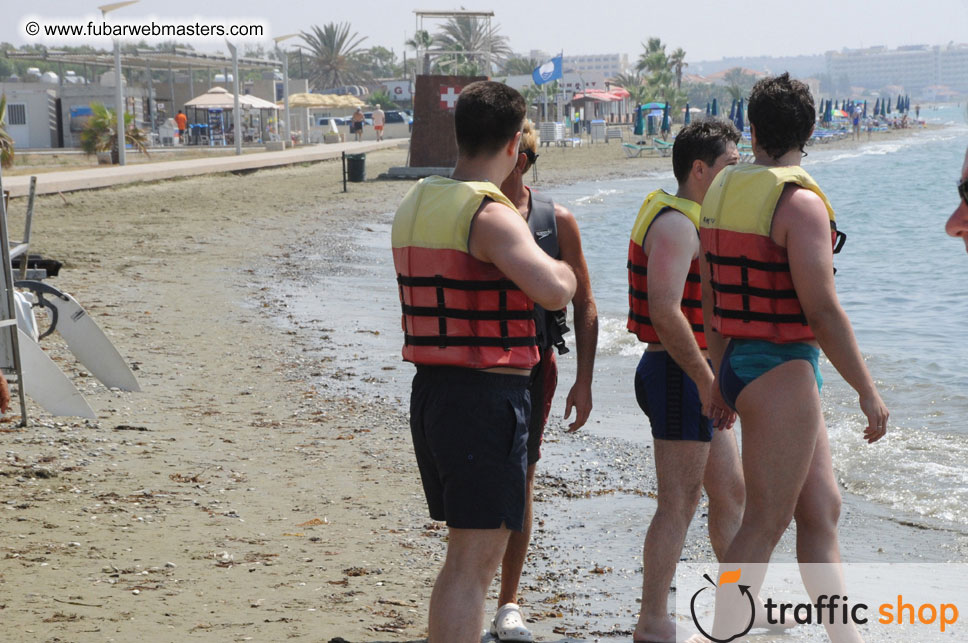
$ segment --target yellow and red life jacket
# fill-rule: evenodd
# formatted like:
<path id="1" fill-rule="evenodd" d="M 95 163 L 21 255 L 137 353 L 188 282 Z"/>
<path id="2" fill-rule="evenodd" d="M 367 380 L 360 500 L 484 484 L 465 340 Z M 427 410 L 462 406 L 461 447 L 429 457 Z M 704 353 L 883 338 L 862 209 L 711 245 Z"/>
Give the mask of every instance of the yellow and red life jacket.
<path id="1" fill-rule="evenodd" d="M 632 230 L 628 254 L 629 310 L 627 329 L 644 342 L 661 342 L 650 320 L 647 290 L 648 256 L 644 253 L 645 238 L 651 224 L 659 214 L 668 208 L 674 209 L 685 215 L 699 230 L 700 204 L 693 201 L 673 196 L 661 190 L 656 190 L 647 196 L 640 209 Z M 695 339 L 701 350 L 706 348 L 703 324 L 699 263 L 697 258 L 692 261 L 684 288 L 681 304 L 681 310 L 691 326 Z"/>
<path id="2" fill-rule="evenodd" d="M 533 301 L 492 264 L 480 261 L 469 254 L 468 241 L 472 220 L 486 197 L 519 212 L 492 182 L 463 182 L 440 177 L 427 177 L 410 190 L 397 210 L 392 227 L 392 248 L 403 314 L 402 319 L 404 334 L 403 359 L 421 365 L 445 365 L 479 369 L 502 367 L 531 369 L 539 360 L 533 312 Z"/>
<path id="3" fill-rule="evenodd" d="M 770 236 L 776 205 L 786 185 L 792 183 L 816 193 L 824 202 L 830 221 L 833 253 L 839 252 L 846 235 L 837 231 L 834 212 L 826 196 L 808 173 L 799 166 L 767 167 L 756 165 L 738 165 L 724 169 L 710 187 L 703 202 L 700 234 L 702 251 L 710 266 L 714 302 L 712 327 L 725 337 L 767 340 L 776 343 L 802 342 L 814 339 L 794 288 L 786 249 L 775 243 Z"/>

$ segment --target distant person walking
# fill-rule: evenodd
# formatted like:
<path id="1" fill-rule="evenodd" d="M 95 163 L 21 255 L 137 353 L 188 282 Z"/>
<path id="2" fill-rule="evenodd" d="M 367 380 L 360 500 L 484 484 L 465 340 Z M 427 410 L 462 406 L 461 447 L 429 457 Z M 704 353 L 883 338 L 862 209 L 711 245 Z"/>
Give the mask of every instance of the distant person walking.
<path id="1" fill-rule="evenodd" d="M 968 250 L 968 149 L 966 149 L 966 153 L 960 180 L 958 184 L 958 191 L 960 199 L 959 204 L 947 222 L 946 227 L 946 232 L 950 235 L 956 237 L 960 237 L 966 245 L 966 250 Z"/>
<path id="2" fill-rule="evenodd" d="M 184 139 L 187 128 L 187 117 L 180 109 L 174 118 L 177 127 L 179 131 L 179 138 L 182 143 L 185 143 Z"/>
<path id="3" fill-rule="evenodd" d="M 355 135 L 355 139 L 358 143 L 362 141 L 365 118 L 361 108 L 358 106 L 351 120 L 351 132 Z"/>
<path id="4" fill-rule="evenodd" d="M 854 140 L 859 141 L 861 136 L 861 132 L 860 111 L 855 109 L 853 113 L 852 123 L 853 127 Z"/>
<path id="5" fill-rule="evenodd" d="M 376 104 L 375 109 L 372 114 L 372 122 L 376 136 L 377 141 L 383 141 L 383 134 L 386 121 L 386 117 L 385 113 L 381 108 L 381 104 Z"/>

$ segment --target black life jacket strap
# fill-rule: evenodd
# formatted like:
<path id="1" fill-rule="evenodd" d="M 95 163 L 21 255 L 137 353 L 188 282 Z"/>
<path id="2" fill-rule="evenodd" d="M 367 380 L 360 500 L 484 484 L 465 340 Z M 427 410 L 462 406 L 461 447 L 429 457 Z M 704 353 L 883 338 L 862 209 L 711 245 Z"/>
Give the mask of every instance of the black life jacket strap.
<path id="1" fill-rule="evenodd" d="M 746 257 L 730 257 L 717 255 L 707 252 L 705 257 L 710 264 L 716 265 L 736 267 L 758 270 L 766 272 L 790 272 L 789 262 L 766 262 L 750 259 Z"/>
<path id="2" fill-rule="evenodd" d="M 725 294 L 741 295 L 773 299 L 797 299 L 797 292 L 793 289 L 781 290 L 777 290 L 761 288 L 745 285 L 733 285 L 725 284 L 715 281 L 711 281 L 711 286 L 714 292 Z"/>
<path id="3" fill-rule="evenodd" d="M 454 347 L 500 347 L 506 350 L 516 347 L 524 347 L 537 346 L 537 339 L 533 337 L 492 337 L 458 336 L 451 335 L 446 337 L 430 336 L 416 336 L 405 334 L 405 344 L 413 346 L 437 346 L 441 348 Z"/>
<path id="4" fill-rule="evenodd" d="M 735 319 L 747 322 L 760 322 L 776 324 L 792 324 L 809 325 L 804 314 L 788 314 L 766 313 L 750 311 L 724 309 L 719 307 L 714 307 L 714 315 L 724 319 Z"/>
<path id="5" fill-rule="evenodd" d="M 640 315 L 630 311 L 629 316 L 630 319 L 642 325 L 653 326 L 651 319 L 648 316 Z M 689 323 L 693 332 L 698 333 L 704 332 L 704 327 L 702 323 Z"/>
<path id="6" fill-rule="evenodd" d="M 405 287 L 424 287 L 435 288 L 440 287 L 448 289 L 470 291 L 503 290 L 520 290 L 512 281 L 506 279 L 490 280 L 458 280 L 439 276 L 417 277 L 398 275 L 397 280 L 399 285 Z"/>

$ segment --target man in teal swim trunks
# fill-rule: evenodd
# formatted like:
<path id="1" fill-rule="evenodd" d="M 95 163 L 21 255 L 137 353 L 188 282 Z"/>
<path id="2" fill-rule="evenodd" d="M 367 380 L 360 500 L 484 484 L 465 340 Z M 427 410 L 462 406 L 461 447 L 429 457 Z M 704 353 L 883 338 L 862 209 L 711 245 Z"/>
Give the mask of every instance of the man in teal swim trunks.
<path id="1" fill-rule="evenodd" d="M 857 394 L 867 424 L 862 437 L 871 444 L 885 435 L 889 415 L 868 372 L 847 317 L 836 296 L 832 256 L 843 242 L 836 230 L 833 210 L 821 189 L 800 166 L 803 149 L 812 132 L 816 115 L 813 100 L 806 85 L 785 75 L 763 79 L 754 86 L 748 104 L 755 164 L 724 169 L 712 184 L 703 203 L 701 219 L 702 295 L 706 336 L 722 399 L 737 411 L 742 424 L 743 462 L 746 496 L 743 522 L 727 551 L 721 571 L 743 570 L 739 582 L 758 594 L 771 553 L 793 517 L 796 521 L 797 557 L 799 563 L 824 563 L 829 576 L 819 579 L 802 574 L 809 594 L 843 594 L 837 527 L 841 503 L 820 402 L 819 348 Z M 712 635 L 718 639 L 736 635 L 737 606 L 735 584 L 719 588 Z M 831 640 L 855 643 L 862 640 L 853 623 L 823 623 Z"/>

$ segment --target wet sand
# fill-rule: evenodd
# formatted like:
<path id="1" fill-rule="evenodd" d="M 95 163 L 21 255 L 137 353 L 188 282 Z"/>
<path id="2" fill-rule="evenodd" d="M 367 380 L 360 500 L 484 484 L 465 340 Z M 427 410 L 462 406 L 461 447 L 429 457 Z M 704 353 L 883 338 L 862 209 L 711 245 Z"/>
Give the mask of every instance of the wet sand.
<path id="1" fill-rule="evenodd" d="M 51 418 L 33 408 L 29 429 L 3 424 L 4 459 L 0 469 L 6 519 L 1 524 L 0 607 L 6 641 L 283 641 L 408 641 L 425 635 L 427 600 L 445 548 L 445 529 L 428 519 L 410 446 L 403 392 L 412 367 L 398 361 L 397 304 L 383 252 L 391 212 L 411 182 L 370 180 L 342 194 L 337 162 L 237 175 L 220 175 L 37 199 L 32 250 L 66 262 L 54 285 L 76 296 L 137 369 L 143 394 L 107 391 L 72 359 L 56 335 L 43 344 L 84 393 L 99 417 L 91 422 Z M 628 637 L 636 605 L 641 538 L 654 508 L 651 458 L 633 445 L 591 436 L 564 434 L 557 420 L 549 429 L 537 492 L 535 543 L 521 588 L 534 631 L 544 641 Z M 965 561 L 968 548 L 964 535 L 909 526 L 887 510 L 848 502 L 842 527 L 846 557 Z M 541 148 L 539 185 L 669 170 L 670 159 L 627 159 L 615 143 L 576 149 Z M 693 524 L 685 557 L 699 561 L 710 557 L 703 514 Z M 405 162 L 405 150 L 367 154 L 368 177 Z M 14 199 L 11 228 L 17 230 L 26 200 Z"/>

